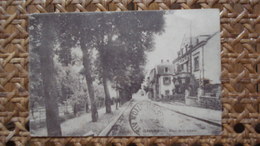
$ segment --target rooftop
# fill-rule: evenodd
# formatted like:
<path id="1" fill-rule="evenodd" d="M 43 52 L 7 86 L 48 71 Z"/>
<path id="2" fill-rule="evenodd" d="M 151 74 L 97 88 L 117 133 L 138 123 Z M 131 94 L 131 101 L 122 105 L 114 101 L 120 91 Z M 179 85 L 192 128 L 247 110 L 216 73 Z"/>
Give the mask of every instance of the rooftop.
<path id="1" fill-rule="evenodd" d="M 186 37 L 184 38 L 182 43 L 181 46 L 180 50 L 178 52 L 178 58 L 177 58 L 172 62 L 174 63 L 180 56 L 184 56 L 184 55 L 188 54 L 194 50 L 206 44 L 208 40 L 210 40 L 213 36 L 217 34 L 217 32 L 216 32 L 211 35 L 200 35 L 195 37 L 189 38 L 191 37 Z"/>
<path id="2" fill-rule="evenodd" d="M 167 60 L 165 63 L 162 59 L 161 63 L 156 66 L 156 70 L 158 75 L 165 75 L 172 74 L 173 76 L 174 72 L 174 67 L 172 63 Z"/>

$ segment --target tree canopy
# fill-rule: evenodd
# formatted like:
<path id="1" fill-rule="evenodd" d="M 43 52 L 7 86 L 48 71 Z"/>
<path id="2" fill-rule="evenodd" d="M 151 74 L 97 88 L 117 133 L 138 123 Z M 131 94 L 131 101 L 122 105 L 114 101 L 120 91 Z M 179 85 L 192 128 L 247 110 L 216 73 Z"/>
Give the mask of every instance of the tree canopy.
<path id="1" fill-rule="evenodd" d="M 53 60 L 49 62 L 52 63 L 52 69 L 57 62 L 66 68 L 73 66 L 78 62 L 82 62 L 83 68 L 79 75 L 83 77 L 86 81 L 90 100 L 93 111 L 92 112 L 94 121 L 97 121 L 97 113 L 95 97 L 95 89 L 93 82 L 99 81 L 104 87 L 106 106 L 109 112 L 110 102 L 109 104 L 110 97 L 107 86 L 107 80 L 116 85 L 116 89 L 124 92 L 124 95 L 130 95 L 140 89 L 144 78 L 144 66 L 146 62 L 146 51 L 152 51 L 154 46 L 154 34 L 164 32 L 164 11 L 151 11 L 147 12 L 124 12 L 94 13 L 76 13 L 44 15 L 39 19 L 32 21 L 40 21 L 43 28 L 41 31 L 45 35 L 38 34 L 34 36 L 38 37 L 45 44 L 41 46 L 42 55 L 49 55 L 48 58 Z M 55 79 L 60 83 L 59 87 L 60 89 L 59 100 L 65 100 L 63 92 L 75 92 L 65 85 L 73 83 L 68 79 L 75 75 L 75 71 L 72 76 L 72 71 L 63 72 L 61 68 L 51 73 L 53 77 L 59 73 L 56 72 L 60 70 L 65 77 L 64 80 Z M 80 48 L 82 56 L 79 60 L 71 55 L 73 51 L 79 51 L 74 48 Z M 44 87 L 48 85 L 43 82 L 42 86 Z M 47 46 L 47 52 L 42 49 Z M 33 50 L 38 52 L 37 48 Z M 47 69 L 44 73 L 48 73 Z M 44 57 L 41 57 L 43 62 Z M 74 94 L 70 94 L 72 97 Z M 37 44 L 32 45 L 37 46 Z"/>

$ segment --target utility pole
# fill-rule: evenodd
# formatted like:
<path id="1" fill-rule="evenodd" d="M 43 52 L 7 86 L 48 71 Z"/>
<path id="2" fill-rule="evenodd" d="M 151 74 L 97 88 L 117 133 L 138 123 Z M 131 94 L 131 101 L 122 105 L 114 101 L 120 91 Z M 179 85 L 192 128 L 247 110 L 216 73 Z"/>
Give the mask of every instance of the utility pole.
<path id="1" fill-rule="evenodd" d="M 205 91 L 204 86 L 204 79 L 205 81 L 204 76 L 204 46 L 202 46 L 202 81 L 203 93 L 204 96 L 204 89 Z"/>
<path id="2" fill-rule="evenodd" d="M 190 49 L 189 50 L 190 54 L 189 58 L 190 62 L 190 72 L 192 75 L 192 51 L 193 47 L 192 42 L 192 25 L 191 27 L 192 23 L 191 21 L 190 24 L 190 46 L 189 44 Z"/>
<path id="3" fill-rule="evenodd" d="M 190 22 L 190 46 L 192 46 L 192 22 Z"/>

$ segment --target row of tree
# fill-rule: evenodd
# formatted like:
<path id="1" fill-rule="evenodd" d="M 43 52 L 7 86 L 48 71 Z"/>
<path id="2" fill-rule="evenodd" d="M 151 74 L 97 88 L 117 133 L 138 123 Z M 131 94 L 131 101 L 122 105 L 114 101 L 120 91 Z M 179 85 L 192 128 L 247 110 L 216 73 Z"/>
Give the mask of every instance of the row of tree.
<path id="1" fill-rule="evenodd" d="M 147 51 L 152 51 L 154 40 L 153 34 L 163 32 L 164 19 L 163 18 L 163 12 L 152 12 L 134 12 L 118 13 L 74 14 L 57 14 L 34 16 L 35 18 L 29 20 L 34 29 L 31 30 L 32 37 L 31 41 L 32 53 L 36 54 L 37 59 L 31 60 L 31 67 L 38 66 L 37 71 L 41 74 L 36 74 L 41 80 L 41 85 L 42 89 L 41 93 L 44 100 L 46 111 L 46 119 L 47 131 L 49 136 L 57 136 L 62 135 L 59 120 L 59 113 L 57 100 L 59 96 L 66 96 L 65 92 L 59 93 L 56 89 L 58 84 L 57 77 L 57 71 L 55 59 L 64 67 L 73 66 L 80 61 L 75 61 L 72 55 L 72 50 L 79 47 L 83 54 L 81 60 L 83 67 L 79 74 L 83 75 L 87 86 L 87 91 L 91 104 L 91 109 L 92 121 L 95 122 L 98 120 L 98 113 L 96 103 L 96 99 L 94 82 L 97 81 L 104 86 L 106 113 L 111 113 L 111 99 L 108 86 L 109 81 L 113 83 L 120 94 L 120 98 L 125 101 L 131 99 L 132 94 L 139 90 L 143 81 L 144 75 L 144 66 L 146 62 L 145 55 Z M 65 87 L 69 80 L 69 76 L 66 76 L 63 80 L 62 86 Z"/>

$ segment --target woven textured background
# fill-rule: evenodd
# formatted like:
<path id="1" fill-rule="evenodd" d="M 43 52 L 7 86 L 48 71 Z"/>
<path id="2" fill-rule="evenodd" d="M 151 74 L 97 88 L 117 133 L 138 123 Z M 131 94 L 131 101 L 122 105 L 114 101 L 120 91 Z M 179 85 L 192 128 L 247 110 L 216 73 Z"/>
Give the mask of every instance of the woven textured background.
<path id="1" fill-rule="evenodd" d="M 246 146 L 254 146 L 260 145 L 260 39 L 260 0 L 26 0 L 2 0 L 0 3 L 0 145 L 35 145 L 39 146 L 46 145 L 74 145 L 78 146 L 85 145 L 127 145 L 131 146 L 136 145 L 149 145 L 153 146 L 176 145 L 200 145 L 207 146 L 212 145 L 219 146 L 223 145 Z M 95 138 L 91 137 L 83 138 L 30 138 L 28 123 L 28 62 L 28 14 L 33 13 L 42 13 L 55 12 L 59 13 L 70 12 L 105 11 L 112 11 L 173 9 L 193 9 L 196 8 L 219 8 L 221 20 L 221 37 L 222 51 L 221 55 L 222 65 L 222 96 L 223 114 L 222 118 L 223 126 L 223 131 L 221 136 L 204 136 L 182 137 L 150 137 L 138 138 L 132 137 L 112 138 Z"/>

